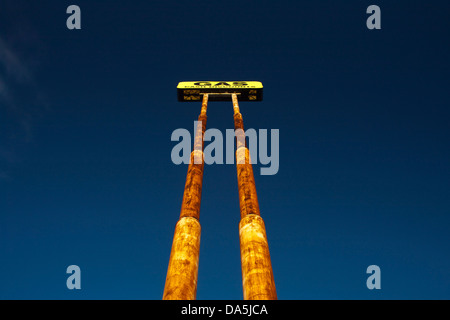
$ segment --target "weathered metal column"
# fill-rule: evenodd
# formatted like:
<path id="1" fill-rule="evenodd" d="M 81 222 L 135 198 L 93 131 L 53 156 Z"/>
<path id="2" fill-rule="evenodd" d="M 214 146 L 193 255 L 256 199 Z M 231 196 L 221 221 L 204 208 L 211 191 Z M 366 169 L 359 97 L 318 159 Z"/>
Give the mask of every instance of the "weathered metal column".
<path id="1" fill-rule="evenodd" d="M 234 120 L 237 146 L 236 157 L 239 196 L 241 219 L 239 224 L 242 276 L 244 300 L 276 300 L 277 298 L 268 244 L 264 222 L 260 215 L 259 207 L 252 167 L 250 159 L 250 154 L 245 142 L 245 133 L 243 123 L 243 119 L 239 109 L 237 95 L 233 92 L 232 97 L 234 112 Z"/>
<path id="2" fill-rule="evenodd" d="M 190 156 L 190 163 L 188 168 L 180 216 L 179 220 L 176 225 L 168 268 L 163 296 L 163 300 L 194 300 L 196 296 L 198 272 L 200 241 L 201 227 L 199 221 L 204 163 L 203 152 L 203 136 L 206 129 L 208 94 L 204 94 L 202 104 L 201 112 L 199 116 L 195 135 L 194 148 Z"/>

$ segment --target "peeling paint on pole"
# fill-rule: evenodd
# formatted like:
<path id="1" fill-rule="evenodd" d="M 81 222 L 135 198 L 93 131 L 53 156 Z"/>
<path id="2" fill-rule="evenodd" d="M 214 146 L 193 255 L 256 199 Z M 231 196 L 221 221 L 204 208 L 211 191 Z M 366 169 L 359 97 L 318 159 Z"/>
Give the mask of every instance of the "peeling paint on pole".
<path id="1" fill-rule="evenodd" d="M 239 226 L 239 230 L 241 257 L 241 263 L 243 279 L 243 291 L 245 300 L 273 300 L 277 299 L 276 291 L 269 250 L 265 227 L 263 220 L 259 215 L 250 214 L 241 219 Z"/>
<path id="2" fill-rule="evenodd" d="M 165 288 L 163 296 L 163 300 L 194 300 L 196 297 L 200 243 L 201 227 L 197 219 L 190 217 L 183 217 L 178 222 L 175 229 L 168 271 Z"/>

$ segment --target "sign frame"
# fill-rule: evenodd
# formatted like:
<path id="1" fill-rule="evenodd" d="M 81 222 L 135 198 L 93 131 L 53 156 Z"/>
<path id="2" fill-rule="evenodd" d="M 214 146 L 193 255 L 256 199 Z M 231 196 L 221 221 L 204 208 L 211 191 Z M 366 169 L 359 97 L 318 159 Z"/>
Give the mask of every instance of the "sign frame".
<path id="1" fill-rule="evenodd" d="M 184 81 L 178 83 L 177 90 L 178 101 L 183 102 L 198 102 L 202 100 L 202 94 L 209 93 L 208 101 L 231 101 L 231 93 L 235 93 L 239 96 L 239 101 L 249 101 L 253 102 L 258 101 L 262 101 L 263 97 L 263 86 L 261 82 L 257 81 Z"/>

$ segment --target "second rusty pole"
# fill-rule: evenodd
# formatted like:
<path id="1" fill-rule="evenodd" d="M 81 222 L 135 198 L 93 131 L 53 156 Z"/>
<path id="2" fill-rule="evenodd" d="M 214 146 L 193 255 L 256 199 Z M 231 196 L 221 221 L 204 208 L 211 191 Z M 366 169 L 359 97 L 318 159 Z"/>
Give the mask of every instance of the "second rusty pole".
<path id="1" fill-rule="evenodd" d="M 236 94 L 232 94 L 232 98 L 234 113 L 235 132 L 237 145 L 236 158 L 240 209 L 241 217 L 239 228 L 243 292 L 245 300 L 276 300 L 277 297 L 268 244 L 264 222 L 260 215 L 259 207 L 249 150 L 246 145 L 245 140 L 245 134 L 242 115 L 241 115 Z"/>

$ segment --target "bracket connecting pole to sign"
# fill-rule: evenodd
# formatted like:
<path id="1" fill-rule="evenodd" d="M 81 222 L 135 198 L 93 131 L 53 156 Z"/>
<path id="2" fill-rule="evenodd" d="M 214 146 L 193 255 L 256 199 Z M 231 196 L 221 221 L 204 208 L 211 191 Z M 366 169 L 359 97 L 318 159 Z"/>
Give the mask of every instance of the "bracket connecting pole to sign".
<path id="1" fill-rule="evenodd" d="M 232 96 L 233 94 L 237 95 L 241 95 L 241 93 L 226 93 L 210 92 L 204 92 L 206 93 L 201 92 L 200 95 L 225 95 Z"/>

